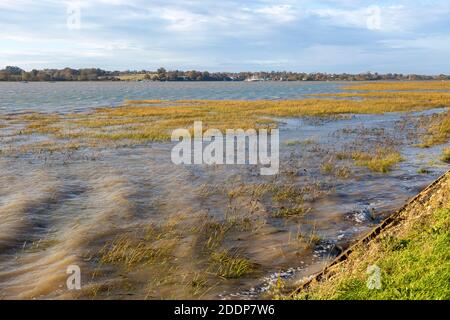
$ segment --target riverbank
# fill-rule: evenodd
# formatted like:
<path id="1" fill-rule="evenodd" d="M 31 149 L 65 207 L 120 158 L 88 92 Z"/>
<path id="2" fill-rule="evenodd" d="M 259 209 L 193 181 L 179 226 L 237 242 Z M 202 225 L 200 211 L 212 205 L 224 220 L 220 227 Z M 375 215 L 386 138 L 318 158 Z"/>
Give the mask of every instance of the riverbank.
<path id="1" fill-rule="evenodd" d="M 450 171 L 423 191 L 390 219 L 384 221 L 385 226 L 378 234 L 377 227 L 369 237 L 364 238 L 333 262 L 321 273 L 302 285 L 291 298 L 296 299 L 430 299 L 450 299 L 450 286 L 448 280 L 450 276 L 448 243 L 450 239 Z"/>

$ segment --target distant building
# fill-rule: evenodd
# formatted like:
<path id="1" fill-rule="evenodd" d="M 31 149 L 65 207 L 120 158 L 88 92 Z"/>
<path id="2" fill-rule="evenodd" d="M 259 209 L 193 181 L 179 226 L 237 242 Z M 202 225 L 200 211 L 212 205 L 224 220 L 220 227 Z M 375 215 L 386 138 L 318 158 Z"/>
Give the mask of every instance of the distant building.
<path id="1" fill-rule="evenodd" d="M 256 75 L 251 76 L 253 77 L 247 78 L 246 77 L 245 81 L 250 82 L 265 81 L 265 79 L 260 77 Z"/>

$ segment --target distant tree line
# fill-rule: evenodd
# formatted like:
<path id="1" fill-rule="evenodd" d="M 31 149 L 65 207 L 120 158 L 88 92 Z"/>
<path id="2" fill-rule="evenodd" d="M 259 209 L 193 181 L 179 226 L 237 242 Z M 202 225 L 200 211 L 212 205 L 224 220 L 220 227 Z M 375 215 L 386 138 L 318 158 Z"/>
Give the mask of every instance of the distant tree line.
<path id="1" fill-rule="evenodd" d="M 395 73 L 381 74 L 368 72 L 357 74 L 341 73 L 343 74 L 293 72 L 282 71 L 262 72 L 227 72 L 189 71 L 182 71 L 178 70 L 168 71 L 163 68 L 153 71 L 142 70 L 140 71 L 107 71 L 97 68 L 75 69 L 70 68 L 58 69 L 47 69 L 26 71 L 18 67 L 12 66 L 8 66 L 4 69 L 0 70 L 0 81 L 115 81 L 123 79 L 122 77 L 126 76 L 133 80 L 162 81 L 243 81 L 248 79 L 259 80 L 284 81 L 361 81 L 384 80 L 450 80 L 450 76 L 441 74 L 432 76 L 426 75 L 409 74 L 407 75 Z"/>
<path id="2" fill-rule="evenodd" d="M 0 71 L 0 81 L 88 81 L 111 80 L 115 80 L 116 76 L 112 72 L 108 72 L 97 68 L 79 69 L 75 69 L 67 68 L 59 70 L 57 69 L 49 69 L 25 71 L 18 67 L 8 66 L 6 68 Z"/>

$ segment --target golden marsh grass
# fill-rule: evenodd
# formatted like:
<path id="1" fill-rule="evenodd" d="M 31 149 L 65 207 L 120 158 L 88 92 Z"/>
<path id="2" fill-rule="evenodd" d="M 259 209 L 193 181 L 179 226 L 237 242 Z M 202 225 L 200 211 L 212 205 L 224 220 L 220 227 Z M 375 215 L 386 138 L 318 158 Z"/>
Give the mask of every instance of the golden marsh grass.
<path id="1" fill-rule="evenodd" d="M 444 148 L 444 150 L 441 157 L 441 160 L 446 163 L 450 163 L 450 148 Z"/>
<path id="2" fill-rule="evenodd" d="M 431 147 L 437 145 L 445 143 L 449 140 L 450 136 L 450 111 L 435 115 L 431 118 L 428 125 L 428 129 L 423 138 L 422 143 L 418 146 L 425 148 Z"/>
<path id="3" fill-rule="evenodd" d="M 401 154 L 394 150 L 388 150 L 379 148 L 373 152 L 356 152 L 351 155 L 357 166 L 364 166 L 375 172 L 385 173 L 390 171 L 394 165 L 402 161 L 403 161 Z"/>
<path id="4" fill-rule="evenodd" d="M 400 90 L 404 91 L 423 90 L 450 90 L 450 81 L 415 81 L 401 82 L 395 81 L 397 82 L 384 82 L 366 83 L 354 85 L 349 85 L 342 88 L 348 90 Z"/>
<path id="5" fill-rule="evenodd" d="M 409 112 L 450 106 L 450 93 L 400 93 L 387 93 L 333 94 L 334 96 L 349 97 L 351 99 L 314 99 L 275 101 L 266 100 L 250 101 L 212 101 L 214 100 L 164 102 L 156 100 L 129 101 L 121 107 L 113 108 L 101 108 L 91 112 L 80 114 L 71 114 L 63 116 L 44 114 L 34 114 L 30 116 L 22 116 L 21 119 L 26 125 L 20 134 L 32 134 L 49 135 L 62 139 L 77 139 L 107 141 L 129 140 L 134 141 L 165 141 L 170 139 L 172 130 L 179 128 L 185 128 L 192 129 L 194 121 L 203 121 L 203 129 L 216 128 L 223 132 L 229 128 L 275 128 L 278 124 L 277 118 L 287 118 L 307 116 L 322 117 L 334 116 L 341 114 L 377 114 L 389 112 Z M 362 100 L 356 100 L 352 98 L 356 95 Z"/>

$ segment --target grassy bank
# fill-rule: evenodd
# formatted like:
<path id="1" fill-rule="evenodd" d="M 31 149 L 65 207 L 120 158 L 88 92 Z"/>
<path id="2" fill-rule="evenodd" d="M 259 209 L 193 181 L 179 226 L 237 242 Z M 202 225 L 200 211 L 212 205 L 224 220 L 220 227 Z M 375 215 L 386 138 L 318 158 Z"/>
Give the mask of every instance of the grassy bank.
<path id="1" fill-rule="evenodd" d="M 430 193 L 422 197 L 416 202 L 407 207 L 406 211 L 401 215 L 403 219 L 398 225 L 383 231 L 381 235 L 367 244 L 359 244 L 351 254 L 347 260 L 332 267 L 324 280 L 319 282 L 313 282 L 310 287 L 294 296 L 294 299 L 417 299 L 450 299 L 450 253 L 449 249 L 450 235 L 450 175 L 448 172 L 445 180 Z M 377 289 L 369 289 L 367 284 L 371 276 L 370 271 L 375 266 L 379 267 L 381 272 L 381 287 Z"/>

